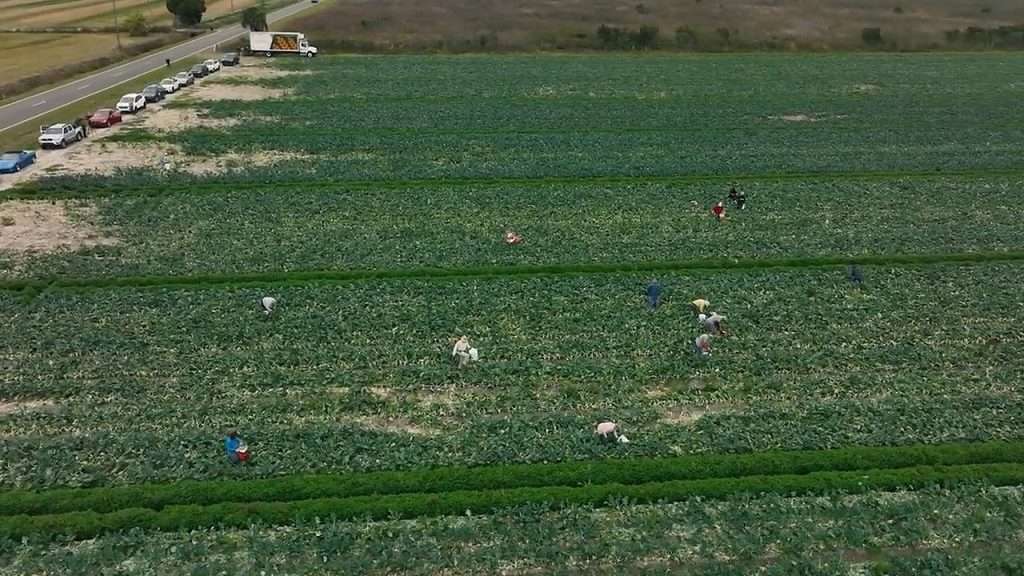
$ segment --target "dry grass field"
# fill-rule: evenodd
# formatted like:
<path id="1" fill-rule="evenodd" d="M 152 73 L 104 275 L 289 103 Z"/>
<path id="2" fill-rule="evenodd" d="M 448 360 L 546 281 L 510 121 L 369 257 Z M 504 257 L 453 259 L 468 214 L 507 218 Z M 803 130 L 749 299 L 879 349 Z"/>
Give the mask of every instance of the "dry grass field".
<path id="1" fill-rule="evenodd" d="M 307 14 L 289 23 L 288 27 L 305 31 L 319 44 L 384 49 L 423 48 L 479 48 L 481 43 L 502 49 L 567 49 L 593 46 L 596 27 L 605 24 L 636 29 L 642 26 L 657 26 L 665 43 L 672 43 L 676 29 L 686 26 L 711 43 L 721 43 L 720 29 L 729 30 L 729 44 L 734 47 L 755 47 L 770 42 L 778 46 L 820 49 L 860 47 L 863 28 L 880 27 L 888 46 L 895 48 L 924 48 L 944 44 L 946 31 L 974 26 L 985 28 L 1024 24 L 1024 2 L 1011 0 L 678 0 L 354 0 L 330 3 L 322 10 Z"/>
<path id="2" fill-rule="evenodd" d="M 1 33 L 0 38 L 0 49 L 6 56 L 0 60 L 0 77 L 7 81 L 15 81 L 38 73 L 51 66 L 57 66 L 77 61 L 95 59 L 112 53 L 117 49 L 114 34 L 63 34 L 31 33 Z M 131 38 L 123 34 L 121 39 L 122 45 L 129 46 L 145 39 Z"/>
<path id="3" fill-rule="evenodd" d="M 0 0 L 0 9 L 4 15 L 2 27 L 6 29 L 40 28 L 62 26 L 105 27 L 114 26 L 112 4 L 109 0 Z M 133 13 L 140 12 L 146 16 L 148 22 L 154 25 L 171 25 L 172 17 L 166 8 L 164 0 L 123 0 L 118 3 L 118 15 L 123 18 Z M 256 0 L 208 0 L 204 20 L 215 18 L 244 8 L 254 4 Z"/>

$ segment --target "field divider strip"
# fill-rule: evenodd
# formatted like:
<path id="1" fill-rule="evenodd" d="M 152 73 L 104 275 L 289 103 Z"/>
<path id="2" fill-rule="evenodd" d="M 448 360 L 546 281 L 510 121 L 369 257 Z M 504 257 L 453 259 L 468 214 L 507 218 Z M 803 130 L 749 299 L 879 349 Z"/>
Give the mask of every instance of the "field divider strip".
<path id="1" fill-rule="evenodd" d="M 439 493 L 412 493 L 274 502 L 222 503 L 207 506 L 177 505 L 158 510 L 143 508 L 128 508 L 109 513 L 86 511 L 34 516 L 22 515 L 0 517 L 0 537 L 12 540 L 38 536 L 84 539 L 105 533 L 134 529 L 173 531 L 218 527 L 244 528 L 254 524 L 277 525 L 334 520 L 379 520 L 494 513 L 517 506 L 542 504 L 554 509 L 572 506 L 601 506 L 624 502 L 642 504 L 675 502 L 697 497 L 713 499 L 771 494 L 795 496 L 917 489 L 935 485 L 948 486 L 966 482 L 1003 486 L 1024 484 L 1024 465 L 998 463 L 977 465 L 921 466 L 903 468 L 813 472 L 802 475 L 753 476 L 669 481 L 627 485 L 613 483 L 578 486 L 529 487 L 493 490 L 456 490 Z"/>
<path id="2" fill-rule="evenodd" d="M 403 279 L 443 279 L 546 276 L 566 276 L 592 274 L 614 274 L 689 271 L 720 271 L 811 268 L 856 265 L 885 265 L 974 264 L 997 262 L 1018 262 L 1024 259 L 1024 251 L 935 254 L 838 256 L 771 259 L 715 259 L 595 264 L 548 264 L 443 268 L 432 267 L 377 270 L 372 269 L 326 270 L 232 274 L 199 274 L 195 275 L 64 278 L 55 277 L 33 280 L 14 280 L 0 281 L 0 290 L 22 292 L 27 302 L 43 290 L 63 289 L 167 287 L 197 288 L 233 285 L 253 285 Z"/>
<path id="3" fill-rule="evenodd" d="M 191 181 L 185 176 L 186 182 L 169 181 L 147 181 L 109 185 L 94 185 L 85 178 L 81 181 L 66 180 L 50 185 L 35 184 L 9 190 L 0 194 L 0 200 L 13 200 L 83 198 L 115 196 L 164 196 L 172 194 L 199 194 L 243 189 L 247 191 L 289 191 L 297 187 L 305 189 L 364 190 L 396 190 L 478 186 L 483 187 L 517 186 L 532 187 L 576 185 L 687 184 L 762 181 L 768 182 L 791 181 L 874 181 L 947 178 L 965 178 L 1024 177 L 1024 169 L 995 169 L 950 171 L 932 170 L 888 171 L 814 172 L 771 172 L 752 174 L 607 175 L 587 176 L 445 178 L 390 180 L 348 180 L 329 178 L 282 179 L 269 182 L 247 181 L 219 181 L 213 176 L 201 181 Z"/>
<path id="4" fill-rule="evenodd" d="M 826 450 L 693 455 L 667 458 L 616 458 L 599 460 L 355 473 L 294 475 L 248 480 L 187 480 L 166 484 L 145 484 L 33 491 L 15 490 L 0 492 L 0 516 L 34 516 L 81 512 L 110 513 L 125 509 L 159 510 L 180 505 L 209 506 L 226 503 L 279 502 L 333 498 L 375 497 L 402 494 L 437 494 L 454 491 L 506 490 L 523 488 L 578 487 L 597 484 L 638 485 L 661 482 L 808 474 L 822 472 L 846 472 L 930 466 L 950 466 L 992 464 L 1024 464 L 1024 442 L 987 442 L 893 447 L 856 447 Z"/>

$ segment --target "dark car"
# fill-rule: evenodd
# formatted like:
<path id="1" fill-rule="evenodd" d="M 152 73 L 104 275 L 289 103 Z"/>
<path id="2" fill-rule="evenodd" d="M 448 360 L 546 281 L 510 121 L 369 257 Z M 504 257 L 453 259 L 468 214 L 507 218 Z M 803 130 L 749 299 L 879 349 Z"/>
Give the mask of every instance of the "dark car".
<path id="1" fill-rule="evenodd" d="M 239 53 L 235 52 L 229 52 L 223 54 L 220 59 L 221 64 L 225 66 L 234 66 L 240 64 L 240 57 Z"/>
<path id="2" fill-rule="evenodd" d="M 201 64 L 194 65 L 189 71 L 195 78 L 201 78 L 206 76 L 209 72 L 205 65 Z"/>
<path id="3" fill-rule="evenodd" d="M 166 97 L 166 92 L 160 85 L 152 84 L 154 85 L 149 85 L 144 88 L 141 93 L 146 99 L 147 103 L 158 102 L 162 100 Z"/>

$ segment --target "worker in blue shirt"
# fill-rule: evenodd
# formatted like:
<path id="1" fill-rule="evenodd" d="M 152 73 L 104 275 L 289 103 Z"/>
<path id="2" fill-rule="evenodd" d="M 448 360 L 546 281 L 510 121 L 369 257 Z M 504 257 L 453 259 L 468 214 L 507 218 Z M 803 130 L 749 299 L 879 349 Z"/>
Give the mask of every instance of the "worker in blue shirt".
<path id="1" fill-rule="evenodd" d="M 660 297 L 662 288 L 661 287 L 657 280 L 651 280 L 646 289 L 647 306 L 649 310 L 653 310 L 657 308 L 660 302 Z"/>
<path id="2" fill-rule="evenodd" d="M 225 439 L 225 451 L 230 461 L 234 463 L 247 461 L 249 457 L 248 449 L 244 441 L 238 435 L 236 431 L 230 431 Z"/>

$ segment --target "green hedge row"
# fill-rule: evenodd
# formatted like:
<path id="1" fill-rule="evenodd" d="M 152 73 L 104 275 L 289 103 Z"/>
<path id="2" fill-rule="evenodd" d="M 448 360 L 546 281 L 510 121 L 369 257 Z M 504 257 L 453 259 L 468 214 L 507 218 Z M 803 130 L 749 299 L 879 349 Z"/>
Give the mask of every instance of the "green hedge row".
<path id="1" fill-rule="evenodd" d="M 772 172 L 756 174 L 707 174 L 673 175 L 541 177 L 519 178 L 447 178 L 392 180 L 355 180 L 345 181 L 317 178 L 284 179 L 271 182 L 259 181 L 226 181 L 209 178 L 176 182 L 145 176 L 123 183 L 113 180 L 97 180 L 62 177 L 59 181 L 43 182 L 19 187 L 0 195 L 0 199 L 78 198 L 115 195 L 164 196 L 176 194 L 214 193 L 243 186 L 250 190 L 288 190 L 298 186 L 303 189 L 358 190 L 366 189 L 385 190 L 397 190 L 467 186 L 481 187 L 494 186 L 514 186 L 615 185 L 654 183 L 676 184 L 719 183 L 759 181 L 786 181 L 826 179 L 830 181 L 845 180 L 863 181 L 905 179 L 927 179 L 939 177 L 980 178 L 1024 176 L 1023 170 L 999 170 L 919 171 L 794 172 Z"/>
<path id="2" fill-rule="evenodd" d="M 795 258 L 757 259 L 717 259 L 626 263 L 496 266 L 453 268 L 421 268 L 374 270 L 327 270 L 299 272 L 275 272 L 240 274 L 210 274 L 167 276 L 137 276 L 82 278 L 63 278 L 48 280 L 16 280 L 0 282 L 0 290 L 36 292 L 51 288 L 171 287 L 196 287 L 256 284 L 262 285 L 271 284 L 317 282 L 332 282 L 377 279 L 438 279 L 581 274 L 638 273 L 695 270 L 743 270 L 777 268 L 799 268 L 844 266 L 849 264 L 882 265 L 968 264 L 1024 260 L 1024 251 L 902 255 L 830 256 Z"/>
<path id="3" fill-rule="evenodd" d="M 576 487 L 558 486 L 517 488 L 505 490 L 460 490 L 431 494 L 414 493 L 344 498 L 324 498 L 286 502 L 224 503 L 208 506 L 188 505 L 167 507 L 160 510 L 132 508 L 104 514 L 92 511 L 36 516 L 0 516 L 0 538 L 19 539 L 34 536 L 88 538 L 107 532 L 131 529 L 164 530 L 187 530 L 213 526 L 246 527 L 255 522 L 274 525 L 290 524 L 298 521 L 405 518 L 446 515 L 485 514 L 515 506 L 542 503 L 556 508 L 568 505 L 602 505 L 626 499 L 638 503 L 672 502 L 695 497 L 726 498 L 738 495 L 761 494 L 799 495 L 831 493 L 858 493 L 875 490 L 910 489 L 933 485 L 949 485 L 962 482 L 985 482 L 994 485 L 1012 485 L 1024 483 L 1024 464 L 985 464 L 958 466 L 924 466 L 886 470 L 867 470 L 836 472 L 815 472 L 804 475 L 752 476 L 737 478 L 712 478 L 648 483 L 635 485 L 605 484 Z"/>
<path id="4" fill-rule="evenodd" d="M 619 459 L 557 463 L 382 472 L 344 475 L 300 475 L 241 481 L 216 480 L 41 491 L 10 491 L 0 493 L 0 515 L 37 515 L 87 511 L 107 513 L 125 509 L 143 508 L 156 510 L 175 505 L 212 505 L 221 503 L 274 502 L 410 493 L 440 493 L 464 490 L 472 491 L 548 487 L 576 487 L 590 485 L 638 485 L 672 481 L 733 478 L 752 476 L 799 475 L 812 473 L 905 468 L 917 466 L 1024 463 L 1024 442 L 981 443 L 894 447 L 859 447 L 822 451 L 769 452 L 733 455 L 702 455 L 667 458 Z"/>

